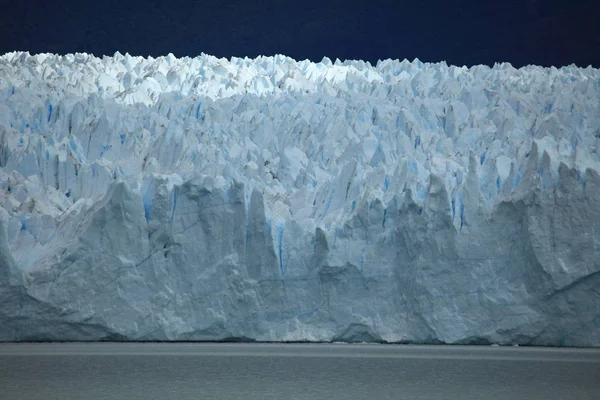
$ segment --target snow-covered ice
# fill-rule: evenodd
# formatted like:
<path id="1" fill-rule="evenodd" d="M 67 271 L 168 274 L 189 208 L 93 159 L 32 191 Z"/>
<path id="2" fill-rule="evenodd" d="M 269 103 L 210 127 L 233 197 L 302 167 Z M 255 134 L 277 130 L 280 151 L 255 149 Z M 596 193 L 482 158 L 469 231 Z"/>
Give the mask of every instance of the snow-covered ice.
<path id="1" fill-rule="evenodd" d="M 373 66 L 363 61 L 296 61 L 285 56 L 221 59 L 206 55 L 194 58 L 73 55 L 14 53 L 0 58 L 0 340 L 56 339 L 201 340 L 225 339 L 442 342 L 600 346 L 600 71 L 589 67 L 544 68 L 533 66 L 517 69 L 508 64 L 466 67 L 387 60 Z"/>

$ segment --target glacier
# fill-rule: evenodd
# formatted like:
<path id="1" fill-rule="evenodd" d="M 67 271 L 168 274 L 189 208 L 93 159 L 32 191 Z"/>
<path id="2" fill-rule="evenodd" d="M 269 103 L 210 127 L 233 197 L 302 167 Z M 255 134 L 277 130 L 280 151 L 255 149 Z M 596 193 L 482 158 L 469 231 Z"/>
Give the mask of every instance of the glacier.
<path id="1" fill-rule="evenodd" d="M 204 54 L 194 58 L 114 56 L 99 58 L 83 53 L 63 55 L 16 52 L 0 55 L 0 340 L 216 340 L 394 342 L 413 343 L 486 343 L 600 347 L 600 71 L 594 68 L 529 66 L 517 69 L 506 63 L 468 68 L 415 61 L 384 60 L 374 65 L 361 61 L 297 61 L 285 56 L 220 59 Z"/>

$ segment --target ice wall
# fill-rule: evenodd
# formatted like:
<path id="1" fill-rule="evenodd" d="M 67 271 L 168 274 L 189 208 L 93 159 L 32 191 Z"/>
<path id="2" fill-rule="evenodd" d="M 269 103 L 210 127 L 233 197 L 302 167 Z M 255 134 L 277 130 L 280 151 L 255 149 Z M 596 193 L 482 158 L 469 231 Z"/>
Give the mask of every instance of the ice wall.
<path id="1" fill-rule="evenodd" d="M 280 56 L 225 60 L 205 55 L 195 58 L 144 58 L 118 54 L 100 59 L 86 54 L 62 55 L 15 53 L 0 56 L 0 340 L 216 340 L 220 339 L 385 341 L 599 346 L 600 338 L 600 70 L 589 68 L 514 68 L 508 64 L 470 68 L 387 60 L 374 66 L 360 61 L 311 63 Z"/>

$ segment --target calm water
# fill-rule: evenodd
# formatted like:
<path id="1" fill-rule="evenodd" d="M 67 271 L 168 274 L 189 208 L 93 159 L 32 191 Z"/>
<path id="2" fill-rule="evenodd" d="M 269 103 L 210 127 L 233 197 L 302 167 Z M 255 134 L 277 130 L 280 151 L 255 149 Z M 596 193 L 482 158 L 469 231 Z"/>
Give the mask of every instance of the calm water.
<path id="1" fill-rule="evenodd" d="M 276 399 L 575 399 L 600 399 L 600 351 L 519 348 L 325 344 L 318 345 L 240 344 L 169 344 L 79 343 L 75 344 L 0 344 L 0 398 L 5 399 Z"/>

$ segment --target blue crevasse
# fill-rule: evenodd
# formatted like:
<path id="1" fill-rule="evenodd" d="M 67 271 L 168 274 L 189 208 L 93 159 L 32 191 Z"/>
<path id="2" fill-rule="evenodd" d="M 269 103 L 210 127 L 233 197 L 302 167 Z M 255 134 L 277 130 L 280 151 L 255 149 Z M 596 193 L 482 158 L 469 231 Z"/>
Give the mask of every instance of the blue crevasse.
<path id="1" fill-rule="evenodd" d="M 277 249 L 278 255 L 280 272 L 283 279 L 285 276 L 285 272 L 283 260 L 283 238 L 285 227 L 285 222 L 277 222 L 276 235 Z"/>

